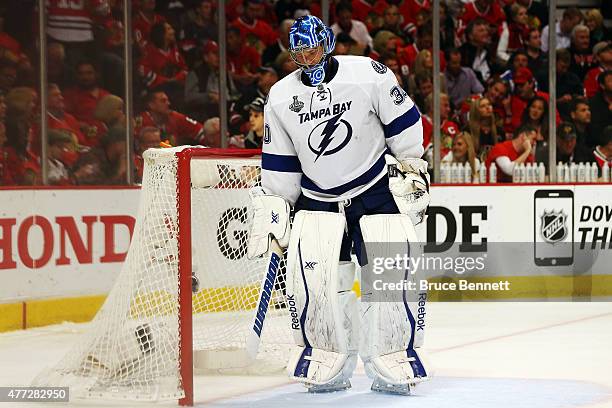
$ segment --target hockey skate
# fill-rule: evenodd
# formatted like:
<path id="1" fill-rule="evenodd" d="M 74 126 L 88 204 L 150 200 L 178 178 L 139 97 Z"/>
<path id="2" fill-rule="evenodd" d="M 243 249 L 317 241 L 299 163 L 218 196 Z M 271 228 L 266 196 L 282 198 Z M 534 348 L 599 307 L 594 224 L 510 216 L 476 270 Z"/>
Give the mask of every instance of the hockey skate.
<path id="1" fill-rule="evenodd" d="M 376 377 L 373 382 L 371 388 L 372 391 L 396 395 L 402 395 L 406 396 L 411 394 L 411 390 L 416 384 L 392 384 L 379 377 Z"/>

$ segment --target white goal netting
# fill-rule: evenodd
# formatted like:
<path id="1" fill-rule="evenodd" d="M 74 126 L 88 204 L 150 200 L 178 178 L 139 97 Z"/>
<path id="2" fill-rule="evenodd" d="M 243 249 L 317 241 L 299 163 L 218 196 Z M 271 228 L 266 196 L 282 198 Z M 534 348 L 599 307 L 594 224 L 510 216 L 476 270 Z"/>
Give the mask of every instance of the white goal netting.
<path id="1" fill-rule="evenodd" d="M 42 372 L 33 383 L 40 386 L 69 386 L 72 397 L 142 400 L 178 399 L 185 396 L 180 373 L 179 326 L 190 323 L 188 318 L 181 318 L 179 312 L 179 293 L 183 290 L 179 282 L 179 240 L 183 239 L 178 214 L 185 209 L 177 200 L 178 179 L 186 175 L 178 175 L 178 154 L 185 148 L 152 149 L 145 153 L 145 167 L 138 215 L 133 237 L 125 263 L 106 301 L 76 346 L 55 366 Z M 248 260 L 245 255 L 251 214 L 248 190 L 259 182 L 260 171 L 258 158 L 224 156 L 216 149 L 193 148 L 200 156 L 191 159 L 191 245 L 182 242 L 181 249 L 190 248 L 194 273 L 199 281 L 199 291 L 192 296 L 193 349 L 208 352 L 208 360 L 228 356 L 230 362 L 212 361 L 213 366 L 225 367 L 245 364 L 238 356 L 244 356 L 245 345 L 265 269 L 264 260 Z M 269 361 L 277 365 L 285 363 L 291 339 L 284 300 L 284 267 L 281 266 L 265 323 L 257 363 Z"/>

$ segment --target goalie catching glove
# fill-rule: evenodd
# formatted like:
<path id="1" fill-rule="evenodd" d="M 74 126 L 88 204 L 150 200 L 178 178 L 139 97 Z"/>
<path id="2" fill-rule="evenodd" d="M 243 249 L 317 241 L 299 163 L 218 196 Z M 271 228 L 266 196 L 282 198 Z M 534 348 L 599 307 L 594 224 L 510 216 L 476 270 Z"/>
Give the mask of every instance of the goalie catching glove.
<path id="1" fill-rule="evenodd" d="M 391 155 L 385 155 L 385 159 L 387 164 L 390 190 L 401 214 L 405 214 L 409 216 L 414 225 L 420 224 L 424 219 L 426 211 L 430 202 L 429 188 L 430 184 L 429 175 L 427 171 L 428 166 L 426 161 L 418 158 L 408 158 L 400 160 Z"/>
<path id="2" fill-rule="evenodd" d="M 271 240 L 270 235 L 278 241 L 279 245 L 283 248 L 288 245 L 290 232 L 290 205 L 283 197 L 274 195 L 266 194 L 261 187 L 254 187 L 249 192 L 254 211 L 253 216 L 253 221 L 249 236 L 247 255 L 249 259 L 261 256 L 267 253 L 269 249 Z"/>

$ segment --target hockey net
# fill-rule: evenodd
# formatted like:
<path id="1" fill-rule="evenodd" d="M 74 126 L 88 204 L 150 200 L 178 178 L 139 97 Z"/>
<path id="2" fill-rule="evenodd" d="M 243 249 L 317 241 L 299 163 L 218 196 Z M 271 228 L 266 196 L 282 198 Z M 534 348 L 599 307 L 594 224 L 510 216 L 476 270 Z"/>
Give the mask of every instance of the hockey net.
<path id="1" fill-rule="evenodd" d="M 251 212 L 248 190 L 260 182 L 260 159 L 250 151 L 179 147 L 167 149 L 151 149 L 144 153 L 145 164 L 140 202 L 134 233 L 126 260 L 106 301 L 77 344 L 57 365 L 41 373 L 33 383 L 39 386 L 70 386 L 71 397 L 140 400 L 158 400 L 179 399 L 182 405 L 191 405 L 193 401 L 192 350 L 198 351 L 209 368 L 224 369 L 238 368 L 251 374 L 270 363 L 277 367 L 286 364 L 290 338 L 284 295 L 284 269 L 281 265 L 267 314 L 258 355 L 255 362 L 246 358 L 245 347 L 266 266 L 263 260 L 247 260 L 246 249 Z M 199 291 L 192 295 L 192 270 L 199 280 Z"/>

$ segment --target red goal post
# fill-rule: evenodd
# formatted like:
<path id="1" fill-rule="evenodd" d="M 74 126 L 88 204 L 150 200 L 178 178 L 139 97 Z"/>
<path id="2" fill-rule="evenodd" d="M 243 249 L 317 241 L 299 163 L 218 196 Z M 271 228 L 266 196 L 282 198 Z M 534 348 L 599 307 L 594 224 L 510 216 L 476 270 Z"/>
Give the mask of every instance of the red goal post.
<path id="1" fill-rule="evenodd" d="M 185 396 L 178 401 L 181 406 L 193 406 L 193 335 L 192 324 L 184 324 L 184 322 L 191 322 L 192 310 L 192 274 L 191 251 L 192 242 L 191 233 L 191 163 L 194 158 L 247 158 L 260 157 L 261 149 L 254 149 L 187 148 L 177 153 L 178 162 L 177 177 L 177 205 L 179 232 L 178 246 L 179 258 L 179 276 L 181 289 L 179 301 L 180 327 L 180 370 Z"/>

